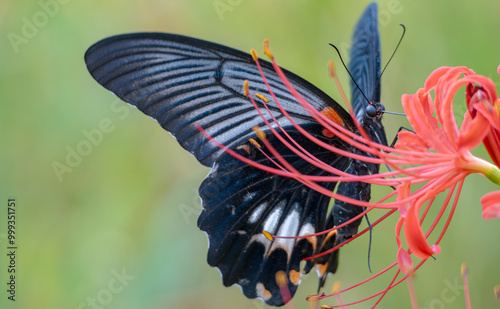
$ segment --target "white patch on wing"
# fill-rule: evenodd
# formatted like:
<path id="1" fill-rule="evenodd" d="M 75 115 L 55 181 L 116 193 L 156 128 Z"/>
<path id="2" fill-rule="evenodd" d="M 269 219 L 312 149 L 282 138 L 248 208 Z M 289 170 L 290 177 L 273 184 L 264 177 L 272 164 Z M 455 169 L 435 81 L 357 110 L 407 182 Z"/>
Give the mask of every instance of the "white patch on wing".
<path id="1" fill-rule="evenodd" d="M 211 169 L 211 173 L 216 173 L 219 167 L 219 164 L 217 162 L 213 162 L 215 163 L 213 164 Z"/>
<path id="2" fill-rule="evenodd" d="M 312 224 L 310 223 L 306 223 L 308 224 L 303 225 L 299 232 L 298 236 L 302 236 L 310 234 L 314 234 L 315 232 L 315 230 Z"/>
<path id="3" fill-rule="evenodd" d="M 262 230 L 274 234 L 278 223 L 283 212 L 283 209 L 286 204 L 286 200 L 281 200 L 278 204 L 274 206 L 274 208 L 265 220 L 263 225 Z M 268 239 L 267 239 L 265 235 L 259 232 L 259 233 L 253 235 L 248 243 L 258 242 L 265 246 L 265 252 L 267 252 L 272 242 Z M 262 204 L 267 208 L 267 203 Z M 265 211 L 263 207 L 262 212 Z"/>
<path id="4" fill-rule="evenodd" d="M 254 234 L 249 241 L 249 244 L 253 242 L 257 242 L 262 244 L 265 248 L 265 252 L 267 252 L 270 247 L 271 243 L 271 239 L 270 241 L 264 234 L 260 233 L 256 234 Z"/>
<path id="5" fill-rule="evenodd" d="M 283 212 L 284 203 L 285 205 L 287 200 L 283 200 L 278 203 L 278 204 L 274 206 L 274 208 L 265 221 L 263 225 L 263 230 L 264 230 L 270 233 L 274 233 L 276 227 Z"/>
<path id="6" fill-rule="evenodd" d="M 263 211 L 267 208 L 268 204 L 267 202 L 264 202 L 255 209 L 248 220 L 249 223 L 252 224 L 256 223 L 260 218 L 262 215 Z"/>
<path id="7" fill-rule="evenodd" d="M 287 214 L 276 235 L 277 236 L 296 236 L 299 229 L 300 221 L 300 216 L 297 210 L 299 205 L 296 202 L 292 207 L 293 210 Z M 275 238 L 270 250 L 269 253 L 277 248 L 281 248 L 287 252 L 288 259 L 290 259 L 296 240 L 297 239 L 291 239 Z"/>
<path id="8" fill-rule="evenodd" d="M 247 193 L 244 198 L 243 201 L 244 202 L 246 202 L 253 198 L 257 193 L 258 192 L 249 192 L 251 193 Z"/>

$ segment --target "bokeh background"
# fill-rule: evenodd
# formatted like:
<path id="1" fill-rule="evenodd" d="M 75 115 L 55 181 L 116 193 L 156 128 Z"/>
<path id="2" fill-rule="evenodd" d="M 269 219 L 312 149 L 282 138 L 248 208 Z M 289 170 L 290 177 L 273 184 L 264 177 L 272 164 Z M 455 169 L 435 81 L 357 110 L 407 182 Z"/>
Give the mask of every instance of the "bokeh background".
<path id="1" fill-rule="evenodd" d="M 0 194 L 2 207 L 0 219 L 0 308 L 268 308 L 262 302 L 245 298 L 238 287 L 224 288 L 218 271 L 206 265 L 207 239 L 195 226 L 200 204 L 196 189 L 209 171 L 176 144 L 175 140 L 148 117 L 120 102 L 91 78 L 82 58 L 88 46 L 105 37 L 128 32 L 157 31 L 183 34 L 216 42 L 247 51 L 251 48 L 261 49 L 263 38 L 269 38 L 273 52 L 282 66 L 304 77 L 337 99 L 338 93 L 327 73 L 326 61 L 338 58 L 328 43 L 334 43 L 345 51 L 351 41 L 352 28 L 369 1 L 212 0 L 208 1 L 183 0 L 103 1 L 55 0 L 26 1 L 2 0 L 0 6 L 0 132 L 1 139 Z M 383 76 L 382 99 L 388 111 L 401 111 L 400 96 L 421 88 L 428 74 L 438 67 L 464 65 L 499 82 L 496 70 L 499 63 L 500 1 L 472 1 L 392 0 L 379 2 L 383 63 L 387 62 L 401 35 L 400 23 L 406 24 L 407 32 L 402 44 Z M 482 220 L 479 197 L 498 188 L 476 174 L 467 179 L 455 217 L 442 243 L 442 253 L 418 271 L 415 282 L 420 308 L 465 308 L 459 267 L 464 261 L 469 265 L 472 301 L 475 308 L 496 308 L 500 306 L 493 294 L 493 286 L 500 283 L 500 220 Z M 18 280 L 16 302 L 7 301 L 6 202 L 9 197 L 17 198 Z M 369 276 L 367 264 L 367 236 L 342 249 L 339 272 L 326 285 L 340 279 L 343 286 L 349 286 Z M 372 269 L 379 270 L 393 261 L 395 256 L 394 222 L 392 218 L 375 230 L 371 258 Z M 404 308 L 410 306 L 406 284 L 391 290 L 379 308 Z M 104 122 L 109 130 L 79 159 L 74 157 L 68 166 L 67 156 L 89 139 L 85 134 L 99 129 Z M 312 273 L 305 277 L 295 299 L 296 308 L 309 308 L 304 296 L 316 291 L 317 277 Z M 373 285 L 363 286 L 344 296 L 346 301 L 357 300 L 385 287 L 390 279 L 386 278 Z M 399 127 L 406 124 L 403 117 L 385 116 L 387 136 L 393 136 Z M 53 168 L 63 163 L 70 168 L 58 176 Z M 347 74 L 337 66 L 344 85 L 348 85 Z M 465 112 L 464 102 L 457 101 L 458 114 Z M 368 308 L 372 301 L 356 307 Z M 483 149 L 477 149 L 477 155 L 484 155 Z M 332 298 L 323 304 L 336 304 Z"/>

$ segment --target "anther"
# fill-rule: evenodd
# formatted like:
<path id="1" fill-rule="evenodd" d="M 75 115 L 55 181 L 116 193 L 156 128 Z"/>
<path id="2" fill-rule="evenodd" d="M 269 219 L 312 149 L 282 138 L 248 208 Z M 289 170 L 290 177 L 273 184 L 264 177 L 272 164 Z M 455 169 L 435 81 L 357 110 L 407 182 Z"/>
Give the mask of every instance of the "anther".
<path id="1" fill-rule="evenodd" d="M 335 65 L 333 61 L 334 60 L 330 60 L 328 63 L 329 74 L 332 78 L 333 77 L 336 75 L 335 70 Z"/>
<path id="2" fill-rule="evenodd" d="M 274 58 L 274 57 L 269 48 L 269 39 L 266 38 L 264 41 L 264 52 L 272 61 Z"/>
<path id="3" fill-rule="evenodd" d="M 249 141 L 252 145 L 258 148 L 261 148 L 261 146 L 255 139 L 251 138 L 250 137 Z"/>
<path id="4" fill-rule="evenodd" d="M 286 273 L 283 271 L 281 270 L 276 273 L 276 281 L 279 287 L 286 286 L 287 286 L 288 283 L 288 279 Z"/>
<path id="5" fill-rule="evenodd" d="M 258 56 L 255 49 L 251 49 L 250 52 L 254 61 L 257 61 L 258 60 Z"/>
<path id="6" fill-rule="evenodd" d="M 249 84 L 248 80 L 245 80 L 243 85 L 244 95 L 247 96 L 248 96 L 249 92 Z"/>
<path id="7" fill-rule="evenodd" d="M 270 102 L 269 101 L 266 97 L 258 93 L 255 93 L 255 96 L 259 98 L 265 102 L 266 103 Z"/>
<path id="8" fill-rule="evenodd" d="M 273 241 L 274 238 L 273 237 L 270 233 L 266 231 L 262 231 L 262 232 L 267 239 L 271 241 Z"/>
<path id="9" fill-rule="evenodd" d="M 256 133 L 257 137 L 261 140 L 264 140 L 266 137 L 265 133 L 257 126 L 255 126 L 251 129 Z"/>

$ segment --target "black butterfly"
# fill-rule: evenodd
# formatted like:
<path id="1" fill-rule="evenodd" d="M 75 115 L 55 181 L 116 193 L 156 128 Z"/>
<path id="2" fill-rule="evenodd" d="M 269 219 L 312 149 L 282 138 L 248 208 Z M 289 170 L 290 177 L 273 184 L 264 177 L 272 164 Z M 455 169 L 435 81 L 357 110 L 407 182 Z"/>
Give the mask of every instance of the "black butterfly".
<path id="1" fill-rule="evenodd" d="M 306 235 L 327 229 L 351 219 L 363 210 L 359 207 L 336 201 L 332 213 L 327 211 L 330 199 L 293 179 L 277 176 L 252 167 L 234 158 L 206 139 L 194 125 L 198 124 L 219 142 L 240 154 L 262 164 L 274 167 L 272 163 L 248 141 L 256 136 L 251 127 L 258 126 L 266 133 L 270 142 L 288 162 L 303 174 L 328 176 L 330 174 L 310 164 L 295 154 L 273 135 L 249 100 L 243 93 L 242 83 L 248 79 L 250 93 L 259 93 L 271 99 L 251 55 L 225 46 L 179 35 L 156 33 L 139 33 L 115 36 L 96 43 L 85 53 L 85 61 L 92 76 L 103 86 L 154 119 L 177 139 L 180 145 L 192 154 L 204 165 L 213 168 L 199 188 L 203 208 L 198 221 L 199 228 L 207 233 L 209 241 L 208 264 L 221 270 L 224 286 L 239 285 L 247 297 L 263 299 L 268 305 L 279 306 L 284 303 L 275 280 L 276 271 L 284 270 L 288 277 L 290 293 L 294 294 L 300 282 L 300 276 L 315 267 L 320 277 L 320 288 L 328 275 L 337 271 L 338 251 L 306 263 L 301 271 L 301 260 L 340 243 L 356 234 L 361 219 L 328 235 L 298 239 L 276 239 L 270 242 L 262 233 L 263 229 L 275 235 L 290 236 Z M 380 103 L 380 51 L 377 14 L 377 6 L 374 2 L 367 8 L 355 28 L 349 69 L 362 91 L 353 86 L 352 103 L 359 121 L 372 139 L 377 142 L 387 144 L 381 120 L 383 107 Z M 323 134 L 323 127 L 304 110 L 283 85 L 269 62 L 261 60 L 263 70 L 282 105 L 299 125 L 318 138 L 332 145 L 356 153 L 366 154 L 335 137 L 330 138 Z M 280 112 L 273 99 L 266 103 L 283 128 L 309 152 L 328 164 L 352 174 L 364 175 L 378 172 L 378 166 L 331 153 L 303 136 Z M 357 132 L 351 117 L 341 106 L 319 89 L 298 76 L 285 70 L 286 76 L 301 95 L 318 110 L 333 109 L 348 130 Z M 352 183 L 339 183 L 338 193 L 364 201 L 370 200 L 370 184 Z M 334 190 L 336 182 L 319 184 L 330 190 Z M 267 111 L 260 105 L 263 114 L 273 123 Z M 374 98 L 370 103 L 361 92 Z"/>

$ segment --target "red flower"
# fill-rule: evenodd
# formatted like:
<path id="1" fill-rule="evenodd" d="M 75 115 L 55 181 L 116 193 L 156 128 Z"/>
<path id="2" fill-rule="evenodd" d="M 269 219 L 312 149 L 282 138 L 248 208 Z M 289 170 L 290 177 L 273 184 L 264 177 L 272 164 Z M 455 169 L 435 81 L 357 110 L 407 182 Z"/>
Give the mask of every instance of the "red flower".
<path id="1" fill-rule="evenodd" d="M 405 218 L 405 237 L 409 246 L 417 257 L 425 258 L 437 252 L 427 244 L 419 227 L 418 210 L 423 204 L 441 192 L 462 182 L 466 176 L 472 173 L 481 173 L 495 183 L 500 185 L 500 171 L 498 166 L 500 161 L 500 146 L 499 131 L 500 125 L 499 102 L 493 82 L 484 76 L 477 75 L 471 70 L 464 67 L 443 67 L 434 71 L 425 82 L 425 86 L 412 95 L 403 95 L 402 102 L 408 118 L 416 133 L 402 132 L 396 148 L 412 151 L 404 163 L 421 166 L 418 170 L 418 178 L 425 179 L 428 175 L 432 175 L 425 186 L 414 193 L 413 206 L 414 211 L 409 211 Z M 459 129 L 454 118 L 453 99 L 457 91 L 463 86 L 467 87 L 466 100 L 469 107 Z M 483 218 L 500 217 L 500 191 L 489 194 L 481 199 L 483 206 Z M 495 165 L 472 155 L 470 150 L 483 142 Z M 434 100 L 430 93 L 434 91 Z M 428 162 L 423 161 L 427 156 Z M 419 191 L 424 194 L 418 196 Z"/>
<path id="2" fill-rule="evenodd" d="M 496 192 L 491 192 L 482 197 L 480 201 L 481 201 L 483 213 L 483 218 L 485 219 L 498 218 L 500 217 L 500 191 L 494 191 Z"/>

